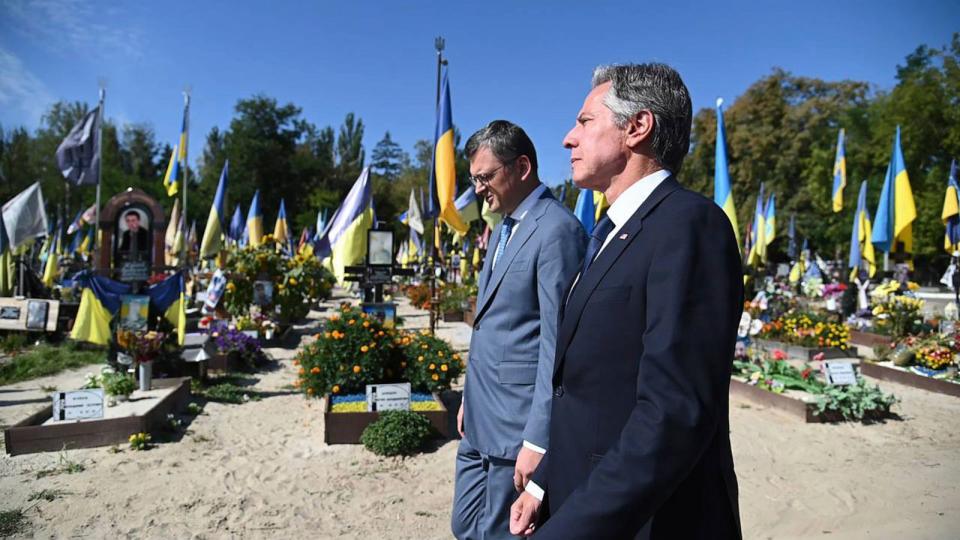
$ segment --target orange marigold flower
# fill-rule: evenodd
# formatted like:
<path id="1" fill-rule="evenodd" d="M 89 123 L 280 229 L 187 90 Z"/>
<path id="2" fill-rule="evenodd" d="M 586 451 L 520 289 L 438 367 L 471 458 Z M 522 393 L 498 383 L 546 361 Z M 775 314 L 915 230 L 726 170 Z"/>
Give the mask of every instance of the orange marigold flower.
<path id="1" fill-rule="evenodd" d="M 424 360 L 424 356 L 420 355 L 422 356 L 418 356 L 418 362 L 423 362 Z"/>
<path id="2" fill-rule="evenodd" d="M 432 375 L 432 380 L 437 381 L 438 381 L 439 377 L 436 373 Z"/>
<path id="3" fill-rule="evenodd" d="M 406 368 L 407 364 L 407 362 L 405 361 L 401 361 L 401 364 L 400 364 L 402 368 Z"/>
<path id="4" fill-rule="evenodd" d="M 369 321 L 364 321 L 363 323 L 363 327 L 366 328 L 368 328 L 370 325 Z"/>
<path id="5" fill-rule="evenodd" d="M 325 332 L 324 336 L 327 340 L 328 339 L 331 337 L 331 333 L 329 332 Z"/>
<path id="6" fill-rule="evenodd" d="M 350 319 L 348 322 L 348 325 L 352 325 L 355 324 L 355 320 L 354 319 Z"/>
<path id="7" fill-rule="evenodd" d="M 300 375 L 304 375 L 305 374 L 305 370 L 302 366 L 298 371 L 298 372 Z"/>
<path id="8" fill-rule="evenodd" d="M 356 373 L 360 373 L 361 369 L 362 368 L 358 365 L 354 365 L 353 368 L 353 372 Z"/>
<path id="9" fill-rule="evenodd" d="M 311 395 L 314 394 L 314 389 L 310 387 L 308 387 L 306 391 L 306 393 Z"/>
<path id="10" fill-rule="evenodd" d="M 442 358 L 444 355 L 443 351 L 438 351 L 438 356 Z"/>
<path id="11" fill-rule="evenodd" d="M 333 385 L 332 389 L 332 393 L 336 394 L 339 393 L 340 389 L 340 386 L 338 385 Z"/>
<path id="12" fill-rule="evenodd" d="M 293 365 L 296 366 L 300 365 L 300 361 L 298 359 L 294 359 L 293 361 Z"/>
<path id="13" fill-rule="evenodd" d="M 313 375 L 319 374 L 321 370 L 320 369 L 319 367 L 315 366 L 310 370 L 311 374 L 315 374 Z"/>
<path id="14" fill-rule="evenodd" d="M 436 367 L 437 366 L 433 363 L 430 363 L 428 367 L 430 370 L 434 370 Z"/>
<path id="15" fill-rule="evenodd" d="M 362 353 L 364 353 L 368 352 L 369 348 L 365 345 L 362 345 L 360 349 Z"/>
<path id="16" fill-rule="evenodd" d="M 442 364 L 440 367 L 441 371 L 445 372 L 449 369 L 448 368 L 447 364 Z"/>
<path id="17" fill-rule="evenodd" d="M 460 355 L 456 353 L 452 355 L 452 359 L 455 360 L 460 360 Z"/>

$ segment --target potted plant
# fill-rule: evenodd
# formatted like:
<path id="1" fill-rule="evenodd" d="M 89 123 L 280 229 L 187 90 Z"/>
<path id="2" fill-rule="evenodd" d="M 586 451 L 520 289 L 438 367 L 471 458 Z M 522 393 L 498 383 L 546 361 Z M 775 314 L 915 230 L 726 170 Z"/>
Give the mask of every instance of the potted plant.
<path id="1" fill-rule="evenodd" d="M 112 406 L 117 402 L 123 402 L 128 400 L 129 396 L 137 387 L 135 380 L 131 377 L 125 374 L 115 372 L 111 369 L 104 369 L 100 377 L 101 385 L 107 395 L 112 398 L 108 401 L 108 406 Z"/>

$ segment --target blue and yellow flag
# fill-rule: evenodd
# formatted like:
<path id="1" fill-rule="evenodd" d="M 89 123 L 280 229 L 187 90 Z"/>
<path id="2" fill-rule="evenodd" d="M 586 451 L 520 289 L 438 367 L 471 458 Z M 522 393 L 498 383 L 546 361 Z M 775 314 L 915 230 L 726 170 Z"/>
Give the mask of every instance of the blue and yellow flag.
<path id="1" fill-rule="evenodd" d="M 850 279 L 854 280 L 862 269 L 867 271 L 869 276 L 874 277 L 876 270 L 876 261 L 874 247 L 871 241 L 871 222 L 867 206 L 867 180 L 861 182 L 856 213 L 854 218 L 851 236 L 851 245 L 848 266 L 851 270 Z"/>
<path id="2" fill-rule="evenodd" d="M 754 217 L 749 237 L 748 264 L 756 266 L 760 266 L 766 259 L 766 247 L 765 236 L 766 230 L 765 219 L 764 196 L 764 185 L 761 184 L 759 194 L 757 198 Z"/>
<path id="3" fill-rule="evenodd" d="M 941 218 L 945 226 L 944 249 L 951 255 L 960 248 L 960 186 L 958 186 L 956 172 L 956 163 L 954 159 L 951 164 Z"/>
<path id="4" fill-rule="evenodd" d="M 594 228 L 596 223 L 596 210 L 595 203 L 596 199 L 592 191 L 585 188 L 581 188 L 576 203 L 574 211 L 574 215 L 580 222 L 588 236 L 592 234 Z"/>
<path id="5" fill-rule="evenodd" d="M 281 198 L 280 206 L 273 233 L 274 239 L 281 247 L 286 248 L 290 241 L 291 240 L 289 230 L 285 207 L 285 202 L 283 198 Z"/>
<path id="6" fill-rule="evenodd" d="M 79 247 L 79 253 L 83 256 L 87 256 L 91 254 L 93 250 L 94 246 L 95 227 L 90 227 L 87 232 L 84 236 L 84 238 Z"/>
<path id="7" fill-rule="evenodd" d="M 200 257 L 204 259 L 211 258 L 219 254 L 221 247 L 221 238 L 225 227 L 224 223 L 225 213 L 225 193 L 228 176 L 228 167 L 229 163 L 227 159 L 224 164 L 213 203 L 209 214 L 200 249 Z"/>
<path id="8" fill-rule="evenodd" d="M 454 199 L 456 190 L 455 145 L 448 74 L 445 72 L 442 79 L 441 94 L 437 115 L 434 155 L 433 159 L 436 196 L 439 208 L 439 218 L 460 234 L 465 234 L 468 229 L 456 208 Z"/>
<path id="9" fill-rule="evenodd" d="M 606 198 L 604 193 L 599 191 L 594 191 L 593 193 L 595 212 L 595 223 L 599 222 L 603 215 L 605 210 L 610 206 Z"/>
<path id="10" fill-rule="evenodd" d="M 321 258 L 329 257 L 328 265 L 340 284 L 344 283 L 345 267 L 363 262 L 367 252 L 367 231 L 374 225 L 372 187 L 369 177 L 369 167 L 365 167 L 341 205 L 331 218 L 330 224 L 316 247 L 317 256 Z"/>
<path id="11" fill-rule="evenodd" d="M 148 293 L 159 310 L 164 311 L 164 316 L 176 329 L 179 345 L 183 345 L 186 332 L 186 313 L 185 285 L 182 273 L 178 272 L 162 282 L 152 286 Z"/>
<path id="12" fill-rule="evenodd" d="M 47 256 L 42 281 L 47 287 L 52 287 L 59 273 L 59 258 L 63 251 L 62 240 L 62 226 L 58 220 L 52 241 Z"/>
<path id="13" fill-rule="evenodd" d="M 260 204 L 259 193 L 257 189 L 252 200 L 251 205 L 248 211 L 247 220 L 247 241 L 250 246 L 256 247 L 261 244 L 263 233 L 263 216 Z"/>
<path id="14" fill-rule="evenodd" d="M 845 133 L 844 129 L 840 129 L 838 137 L 833 175 L 832 205 L 834 213 L 842 212 L 843 204 L 843 191 L 846 185 L 846 171 L 845 148 Z"/>
<path id="15" fill-rule="evenodd" d="M 243 236 L 244 226 L 244 222 L 240 204 L 238 203 L 235 208 L 235 211 L 232 217 L 227 237 L 236 244 L 239 244 Z"/>
<path id="16" fill-rule="evenodd" d="M 168 196 L 173 196 L 178 193 L 179 185 L 178 179 L 179 177 L 179 164 L 178 147 L 176 144 L 171 152 L 170 158 L 168 164 L 163 180 L 163 185 Z"/>
<path id="17" fill-rule="evenodd" d="M 898 125 L 895 137 L 891 160 L 888 167 L 872 231 L 872 243 L 881 250 L 890 253 L 898 252 L 898 244 L 902 244 L 903 250 L 907 255 L 912 254 L 912 223 L 916 217 L 916 208 L 901 148 L 900 128 Z"/>
<path id="18" fill-rule="evenodd" d="M 737 239 L 738 246 L 740 245 L 739 228 L 733 196 L 727 161 L 725 127 L 723 118 L 722 99 L 718 98 L 716 103 L 717 125 L 717 133 L 715 155 L 715 203 L 722 208 L 730 221 Z"/>
<path id="19" fill-rule="evenodd" d="M 765 246 L 769 246 L 773 242 L 776 237 L 775 199 L 775 195 L 771 192 L 765 207 L 765 217 L 764 240 Z"/>
<path id="20" fill-rule="evenodd" d="M 13 288 L 13 281 L 15 273 L 13 269 L 13 262 L 10 244 L 2 214 L 2 208 L 0 208 L 0 296 L 9 296 Z"/>

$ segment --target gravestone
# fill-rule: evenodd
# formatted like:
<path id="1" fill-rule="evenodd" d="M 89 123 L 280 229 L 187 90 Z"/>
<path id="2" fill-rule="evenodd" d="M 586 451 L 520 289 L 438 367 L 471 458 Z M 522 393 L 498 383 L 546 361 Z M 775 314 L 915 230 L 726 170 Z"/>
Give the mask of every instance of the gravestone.
<path id="1" fill-rule="evenodd" d="M 100 247 L 96 262 L 97 273 L 120 281 L 142 285 L 153 274 L 164 270 L 165 233 L 167 221 L 163 208 L 156 200 L 141 190 L 134 188 L 130 188 L 111 198 L 102 208 L 99 219 L 100 233 Z"/>

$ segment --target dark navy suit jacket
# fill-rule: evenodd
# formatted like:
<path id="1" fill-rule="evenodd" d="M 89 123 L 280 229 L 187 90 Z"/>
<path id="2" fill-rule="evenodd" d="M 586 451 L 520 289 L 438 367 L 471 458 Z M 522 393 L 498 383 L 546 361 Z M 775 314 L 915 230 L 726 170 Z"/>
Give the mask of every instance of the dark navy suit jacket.
<path id="1" fill-rule="evenodd" d="M 534 537 L 541 538 L 701 538 L 720 539 L 740 537 L 737 485 L 729 439 L 728 394 L 737 327 L 744 302 L 739 250 L 729 219 L 715 203 L 683 188 L 671 177 L 662 182 L 613 238 L 574 287 L 560 316 L 550 430 L 551 446 L 532 479 L 546 491 L 542 517 L 547 517 Z"/>

